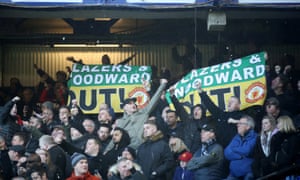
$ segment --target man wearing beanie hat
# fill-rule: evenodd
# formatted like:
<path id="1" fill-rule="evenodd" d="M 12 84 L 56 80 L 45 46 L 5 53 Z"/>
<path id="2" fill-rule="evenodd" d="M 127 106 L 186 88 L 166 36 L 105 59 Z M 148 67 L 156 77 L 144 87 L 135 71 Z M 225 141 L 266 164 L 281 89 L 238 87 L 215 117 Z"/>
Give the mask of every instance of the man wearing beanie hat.
<path id="1" fill-rule="evenodd" d="M 196 179 L 203 179 L 207 180 L 222 179 L 223 173 L 223 162 L 224 164 L 223 158 L 224 160 L 223 150 L 222 146 L 216 142 L 216 136 L 215 134 L 216 128 L 214 124 L 210 122 L 203 125 L 202 126 L 199 130 L 201 130 L 201 147 L 195 153 L 193 157 L 187 164 L 187 169 L 193 171 L 195 180 Z"/>
<path id="2" fill-rule="evenodd" d="M 189 180 L 194 179 L 194 175 L 192 171 L 191 171 L 186 168 L 187 164 L 190 160 L 192 158 L 192 154 L 190 152 L 186 151 L 180 155 L 178 159 L 180 160 L 180 166 L 177 166 L 175 172 L 173 179 L 174 180 Z"/>
<path id="3" fill-rule="evenodd" d="M 136 156 L 136 150 L 132 148 L 129 146 L 125 148 L 122 153 L 122 156 L 124 156 L 128 159 L 133 160 L 131 161 L 135 160 Z"/>
<path id="4" fill-rule="evenodd" d="M 88 170 L 88 164 L 87 157 L 84 155 L 80 153 L 76 153 L 76 151 L 71 157 L 71 162 L 73 169 L 73 171 L 71 175 L 67 180 L 76 180 L 80 179 L 89 180 L 101 180 L 101 176 L 95 176 L 91 174 Z"/>

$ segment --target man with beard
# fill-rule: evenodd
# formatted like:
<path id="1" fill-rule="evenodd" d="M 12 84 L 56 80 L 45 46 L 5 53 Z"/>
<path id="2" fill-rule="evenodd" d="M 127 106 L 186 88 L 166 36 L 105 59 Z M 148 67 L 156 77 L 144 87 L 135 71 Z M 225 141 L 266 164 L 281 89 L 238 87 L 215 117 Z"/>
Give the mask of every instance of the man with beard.
<path id="1" fill-rule="evenodd" d="M 123 151 L 130 143 L 130 138 L 128 133 L 124 129 L 117 127 L 116 127 L 113 132 L 112 135 L 112 141 L 114 145 L 112 149 L 107 152 L 104 156 L 105 161 L 104 162 L 105 166 L 106 164 L 106 168 L 104 169 L 108 170 L 109 167 L 117 162 L 118 158 L 119 157 L 121 156 Z"/>

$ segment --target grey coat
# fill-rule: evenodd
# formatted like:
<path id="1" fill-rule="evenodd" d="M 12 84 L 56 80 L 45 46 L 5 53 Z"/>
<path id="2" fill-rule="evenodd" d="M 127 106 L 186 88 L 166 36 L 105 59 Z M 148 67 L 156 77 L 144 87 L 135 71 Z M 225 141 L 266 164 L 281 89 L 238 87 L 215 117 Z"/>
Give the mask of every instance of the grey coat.
<path id="1" fill-rule="evenodd" d="M 223 154 L 223 150 L 222 146 L 216 143 L 215 143 L 208 145 L 204 153 L 202 153 L 202 147 L 195 153 L 192 159 L 188 162 L 187 167 L 188 170 L 192 170 L 194 173 L 194 177 L 195 179 L 216 180 L 222 179 L 222 169 L 224 156 Z"/>

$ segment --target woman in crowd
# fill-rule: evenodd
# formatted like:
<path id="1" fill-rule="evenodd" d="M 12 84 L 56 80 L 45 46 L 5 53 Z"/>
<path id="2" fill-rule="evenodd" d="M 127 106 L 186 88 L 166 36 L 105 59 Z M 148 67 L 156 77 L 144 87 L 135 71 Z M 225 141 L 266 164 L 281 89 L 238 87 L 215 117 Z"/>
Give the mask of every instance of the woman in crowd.
<path id="1" fill-rule="evenodd" d="M 291 118 L 287 116 L 280 116 L 277 120 L 277 127 L 279 131 L 279 132 L 274 135 L 271 141 L 270 154 L 270 158 L 272 171 L 276 171 L 289 166 L 296 162 L 297 158 L 298 148 L 299 150 L 298 139 L 297 132 L 295 127 Z"/>
<path id="2" fill-rule="evenodd" d="M 262 129 L 260 134 L 257 139 L 255 148 L 254 157 L 254 161 L 252 165 L 252 170 L 255 178 L 256 177 L 260 177 L 265 175 L 271 172 L 269 157 L 270 153 L 271 139 L 273 136 L 275 134 L 279 131 L 276 127 L 276 120 L 271 116 L 265 116 L 262 120 Z"/>

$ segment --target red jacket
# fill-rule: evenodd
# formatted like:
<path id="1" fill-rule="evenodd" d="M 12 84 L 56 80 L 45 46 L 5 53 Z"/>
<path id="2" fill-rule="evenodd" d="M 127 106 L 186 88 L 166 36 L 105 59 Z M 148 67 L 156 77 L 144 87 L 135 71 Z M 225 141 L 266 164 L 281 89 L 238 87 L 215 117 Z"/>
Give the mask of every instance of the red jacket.
<path id="1" fill-rule="evenodd" d="M 69 180 L 100 180 L 102 179 L 98 177 L 93 175 L 89 172 L 86 173 L 82 176 L 75 176 L 74 170 L 69 178 L 66 179 Z"/>

